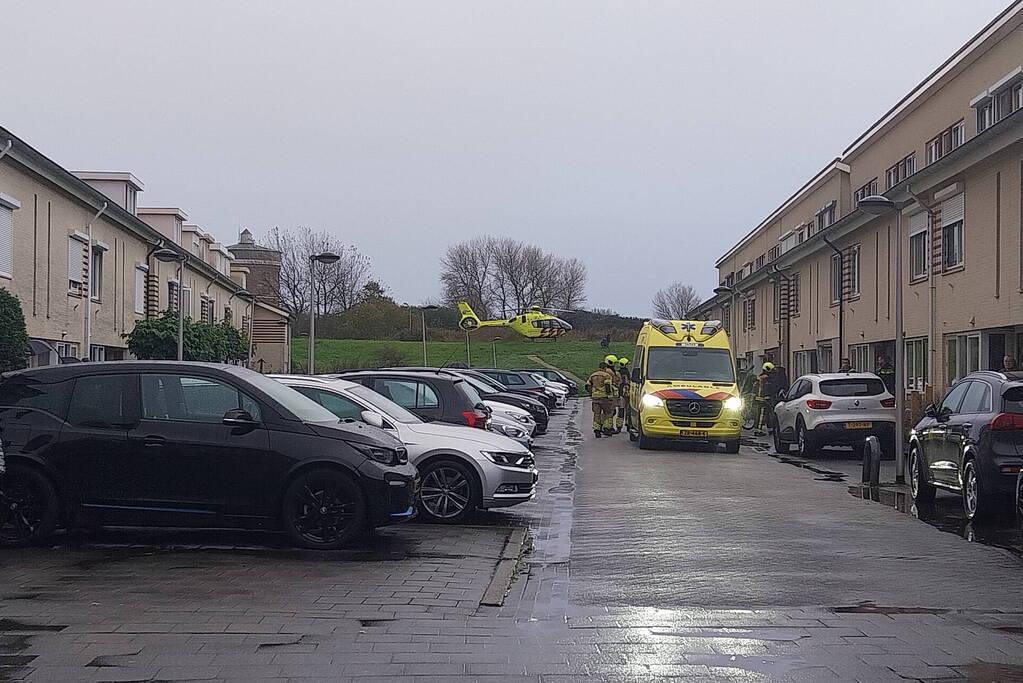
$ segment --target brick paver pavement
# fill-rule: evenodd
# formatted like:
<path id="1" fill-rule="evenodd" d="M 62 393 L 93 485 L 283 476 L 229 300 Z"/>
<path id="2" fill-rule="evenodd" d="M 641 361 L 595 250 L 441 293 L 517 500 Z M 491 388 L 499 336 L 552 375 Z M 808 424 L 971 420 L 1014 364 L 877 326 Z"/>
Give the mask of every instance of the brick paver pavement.
<path id="1" fill-rule="evenodd" d="M 570 413 L 557 416 L 536 449 L 542 473 L 538 500 L 506 511 L 483 514 L 475 527 L 407 526 L 386 530 L 349 552 L 321 555 L 283 549 L 261 536 L 144 533 L 127 537 L 104 533 L 80 545 L 5 553 L 0 570 L 0 680 L 462 681 L 831 680 L 1011 680 L 1023 670 L 1019 560 L 1004 552 L 969 543 L 878 505 L 853 499 L 838 486 L 746 447 L 740 455 L 637 451 L 624 436 L 594 443 L 573 426 L 585 404 L 575 403 Z M 512 526 L 529 526 L 532 542 L 503 608 L 478 606 Z"/>

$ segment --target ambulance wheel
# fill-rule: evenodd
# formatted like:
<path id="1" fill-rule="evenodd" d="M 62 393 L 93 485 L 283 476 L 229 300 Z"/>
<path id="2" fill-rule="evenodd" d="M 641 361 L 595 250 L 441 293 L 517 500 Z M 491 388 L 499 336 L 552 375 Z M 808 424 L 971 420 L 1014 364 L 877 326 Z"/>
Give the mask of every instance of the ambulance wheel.
<path id="1" fill-rule="evenodd" d="M 722 442 L 725 448 L 725 452 L 728 454 L 738 454 L 740 449 L 740 442 L 737 438 L 736 440 Z"/>
<path id="2" fill-rule="evenodd" d="M 639 448 L 642 450 L 650 450 L 655 448 L 657 439 L 645 435 L 640 426 L 637 438 Z"/>
<path id="3" fill-rule="evenodd" d="M 631 411 L 627 414 L 628 416 L 626 422 L 626 430 L 628 434 L 630 441 L 635 442 L 638 438 L 638 429 L 633 429 L 633 424 L 634 424 Z"/>

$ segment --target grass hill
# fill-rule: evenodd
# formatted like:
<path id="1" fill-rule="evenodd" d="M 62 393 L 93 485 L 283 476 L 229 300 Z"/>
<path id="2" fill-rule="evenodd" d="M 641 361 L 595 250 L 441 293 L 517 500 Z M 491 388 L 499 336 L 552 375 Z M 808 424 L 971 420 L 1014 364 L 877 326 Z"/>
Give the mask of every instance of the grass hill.
<path id="1" fill-rule="evenodd" d="M 550 365 L 572 373 L 585 380 L 607 353 L 630 357 L 635 347 L 634 342 L 612 342 L 609 350 L 602 349 L 597 341 L 532 341 L 524 339 L 498 341 L 495 345 L 489 342 L 470 342 L 471 365 L 475 367 L 493 367 L 495 346 L 497 366 L 510 368 L 514 367 L 535 368 L 543 366 L 533 356 Z M 317 339 L 316 350 L 317 372 L 329 372 L 334 370 L 409 365 L 424 365 L 422 342 L 349 339 Z M 466 361 L 466 346 L 464 341 L 432 341 L 427 343 L 427 366 L 440 366 L 453 361 Z M 308 338 L 297 338 L 292 341 L 293 371 L 303 371 L 308 366 Z"/>

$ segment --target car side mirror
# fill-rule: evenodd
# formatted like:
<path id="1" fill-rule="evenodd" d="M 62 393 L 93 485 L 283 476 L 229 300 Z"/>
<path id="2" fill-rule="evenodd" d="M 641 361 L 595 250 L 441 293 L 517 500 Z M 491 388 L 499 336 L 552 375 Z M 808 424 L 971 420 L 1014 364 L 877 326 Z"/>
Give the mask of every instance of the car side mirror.
<path id="1" fill-rule="evenodd" d="M 783 389 L 778 391 L 777 397 L 779 401 L 785 401 L 786 399 L 787 391 Z"/>
<path id="2" fill-rule="evenodd" d="M 222 423 L 226 425 L 243 426 L 252 426 L 258 424 L 248 411 L 241 409 L 233 409 L 227 411 L 222 419 Z"/>
<path id="3" fill-rule="evenodd" d="M 382 416 L 373 411 L 363 410 L 360 415 L 362 421 L 371 426 L 378 428 L 383 428 L 384 422 Z"/>
<path id="4" fill-rule="evenodd" d="M 484 403 L 480 402 L 475 405 L 474 409 L 484 413 L 488 415 L 492 415 L 492 409 Z"/>
<path id="5" fill-rule="evenodd" d="M 641 370 L 639 367 L 632 368 L 631 379 L 632 382 L 639 383 L 643 381 Z"/>

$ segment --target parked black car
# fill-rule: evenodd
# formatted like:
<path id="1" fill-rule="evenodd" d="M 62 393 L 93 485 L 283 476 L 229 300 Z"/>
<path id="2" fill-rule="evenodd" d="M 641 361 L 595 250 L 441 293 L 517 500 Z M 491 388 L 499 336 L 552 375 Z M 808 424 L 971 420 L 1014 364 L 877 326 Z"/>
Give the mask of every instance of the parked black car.
<path id="1" fill-rule="evenodd" d="M 912 494 L 919 504 L 933 501 L 936 487 L 959 493 L 968 520 L 979 520 L 989 515 L 1014 495 L 1023 460 L 1023 373 L 973 372 L 954 385 L 939 404 L 928 406 L 924 417 L 910 434 L 910 473 Z"/>
<path id="2" fill-rule="evenodd" d="M 556 399 L 554 395 L 546 390 L 539 382 L 531 376 L 531 371 L 527 372 L 503 369 L 485 368 L 476 368 L 477 371 L 495 380 L 503 386 L 510 392 L 531 396 L 539 398 L 550 411 L 556 407 Z"/>
<path id="3" fill-rule="evenodd" d="M 569 396 L 578 396 L 578 383 L 568 378 L 561 372 L 557 370 L 544 368 L 538 369 L 531 369 L 519 368 L 515 370 L 526 372 L 532 372 L 540 375 L 552 382 L 556 382 L 564 385 L 568 388 Z"/>
<path id="4" fill-rule="evenodd" d="M 476 389 L 484 400 L 515 406 L 528 411 L 537 424 L 537 434 L 542 434 L 546 432 L 549 424 L 549 412 L 543 402 L 532 396 L 513 393 L 491 378 L 477 371 L 469 369 L 442 369 L 422 367 L 407 367 L 403 368 L 390 368 L 396 370 L 423 372 L 446 372 L 465 379 Z"/>
<path id="5" fill-rule="evenodd" d="M 235 366 L 194 363 L 128 361 L 55 366 L 0 375 L 0 430 L 8 467 L 0 485 L 0 545 L 24 545 L 44 538 L 61 525 L 224 527 L 286 530 L 295 544 L 314 549 L 336 549 L 365 529 L 411 518 L 418 476 L 401 443 L 383 431 L 360 423 L 343 423 L 319 404 L 259 373 Z"/>
<path id="6" fill-rule="evenodd" d="M 409 410 L 422 419 L 429 421 L 439 421 L 485 429 L 490 428 L 491 414 L 476 389 L 462 378 L 448 371 L 438 370 L 424 371 L 396 370 L 361 370 L 338 373 L 333 376 L 362 384 Z"/>

